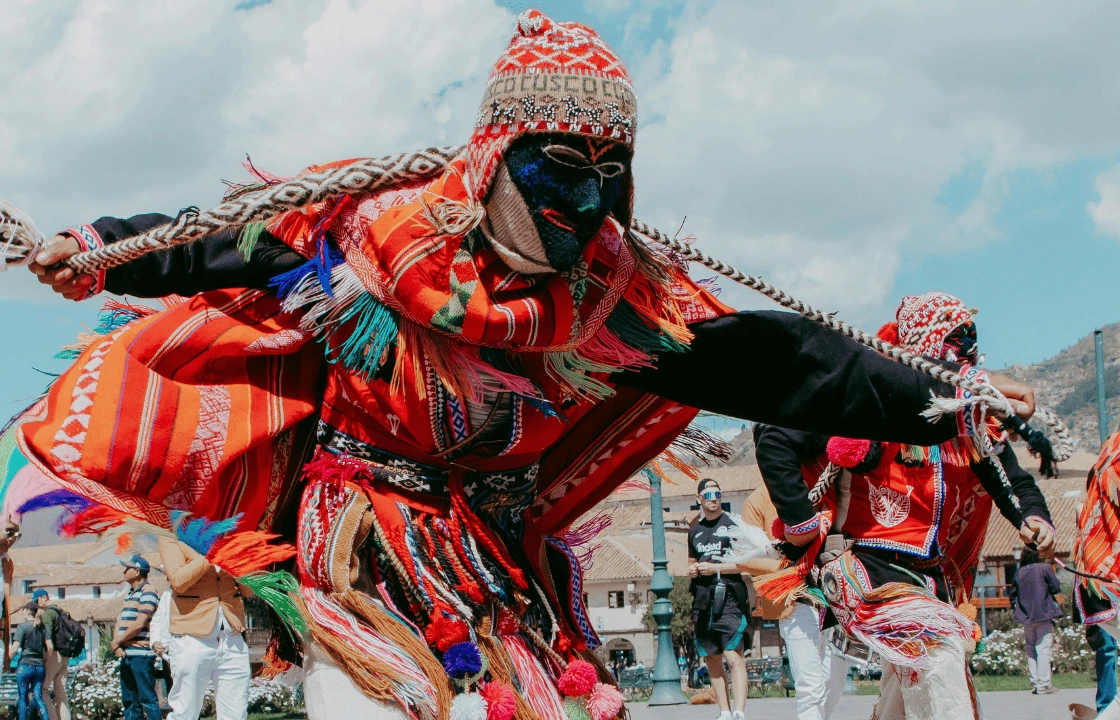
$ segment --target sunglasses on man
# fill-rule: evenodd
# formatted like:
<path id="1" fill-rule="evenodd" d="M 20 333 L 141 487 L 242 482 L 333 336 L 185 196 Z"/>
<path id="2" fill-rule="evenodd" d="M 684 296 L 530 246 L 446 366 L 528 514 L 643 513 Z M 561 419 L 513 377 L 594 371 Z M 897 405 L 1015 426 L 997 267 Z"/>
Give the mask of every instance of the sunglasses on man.
<path id="1" fill-rule="evenodd" d="M 711 489 L 707 489 L 701 492 L 701 497 L 705 500 L 712 501 L 721 499 L 723 493 L 719 490 Z"/>

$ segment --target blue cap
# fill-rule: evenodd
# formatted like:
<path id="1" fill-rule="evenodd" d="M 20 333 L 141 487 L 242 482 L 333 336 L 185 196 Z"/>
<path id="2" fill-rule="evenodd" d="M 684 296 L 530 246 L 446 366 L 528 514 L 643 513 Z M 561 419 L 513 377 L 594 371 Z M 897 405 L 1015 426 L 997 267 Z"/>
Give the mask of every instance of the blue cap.
<path id="1" fill-rule="evenodd" d="M 36 589 L 32 594 L 32 601 L 36 602 L 42 597 L 49 597 L 49 593 L 43 589 Z"/>
<path id="2" fill-rule="evenodd" d="M 121 560 L 120 564 L 125 567 L 138 569 L 142 573 L 146 575 L 150 572 L 150 564 L 148 561 L 138 554 L 134 554 L 127 560 Z"/>

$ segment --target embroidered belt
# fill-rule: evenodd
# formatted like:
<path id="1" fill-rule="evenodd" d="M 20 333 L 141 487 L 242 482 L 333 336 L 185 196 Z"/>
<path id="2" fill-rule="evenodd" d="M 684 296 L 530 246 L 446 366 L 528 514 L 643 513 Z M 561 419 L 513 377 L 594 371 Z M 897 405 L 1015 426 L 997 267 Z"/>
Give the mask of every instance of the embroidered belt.
<path id="1" fill-rule="evenodd" d="M 345 433 L 320 420 L 317 432 L 318 443 L 327 451 L 359 460 L 367 465 L 373 478 L 407 491 L 443 498 L 450 498 L 448 470 L 412 461 L 380 449 Z M 532 492 L 539 466 L 535 464 L 524 468 L 492 472 L 468 472 L 464 478 L 464 487 L 473 501 L 475 494 L 487 490 L 501 494 L 519 496 Z M 500 504 L 521 505 L 521 497 L 517 497 Z"/>

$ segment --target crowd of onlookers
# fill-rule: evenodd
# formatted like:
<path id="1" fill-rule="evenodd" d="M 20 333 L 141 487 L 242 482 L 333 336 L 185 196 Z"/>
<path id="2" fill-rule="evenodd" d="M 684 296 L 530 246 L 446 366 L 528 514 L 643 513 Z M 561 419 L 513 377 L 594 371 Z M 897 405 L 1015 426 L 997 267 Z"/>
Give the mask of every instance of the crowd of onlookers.
<path id="1" fill-rule="evenodd" d="M 162 569 L 171 587 L 160 596 L 149 581 L 152 565 L 138 553 L 121 562 L 128 590 L 112 632 L 110 650 L 119 663 L 120 691 L 124 720 L 161 720 L 161 694 L 166 700 L 172 720 L 198 720 L 209 688 L 213 683 L 215 709 L 219 720 L 244 720 L 247 716 L 250 674 L 249 650 L 244 638 L 245 612 L 240 586 L 189 546 L 169 540 L 161 540 L 159 550 Z M 18 720 L 29 720 L 34 713 L 41 720 L 71 720 L 66 684 L 70 662 L 84 653 L 84 631 L 65 611 L 52 603 L 46 590 L 35 589 L 31 601 L 14 613 L 21 621 L 13 630 L 9 623 L 13 567 L 7 552 L 20 536 L 19 526 L 8 521 L 0 535 L 5 644 L 5 668 L 16 672 Z"/>

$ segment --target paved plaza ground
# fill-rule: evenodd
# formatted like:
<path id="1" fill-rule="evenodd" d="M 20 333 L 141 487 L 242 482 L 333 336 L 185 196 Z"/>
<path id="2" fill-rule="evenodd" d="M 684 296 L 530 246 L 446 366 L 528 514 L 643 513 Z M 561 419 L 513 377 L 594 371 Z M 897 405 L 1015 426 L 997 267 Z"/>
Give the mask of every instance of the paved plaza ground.
<path id="1" fill-rule="evenodd" d="M 985 692 L 979 694 L 984 720 L 1064 720 L 1071 716 L 1067 708 L 1072 701 L 1092 706 L 1094 701 L 1094 689 L 1061 690 L 1055 695 L 1037 696 L 1027 691 L 1007 692 Z M 719 712 L 714 705 L 690 705 L 650 707 L 642 703 L 630 703 L 631 720 L 715 720 Z M 745 716 L 750 720 L 795 720 L 795 699 L 748 699 Z M 845 696 L 830 720 L 869 720 L 876 696 Z"/>

